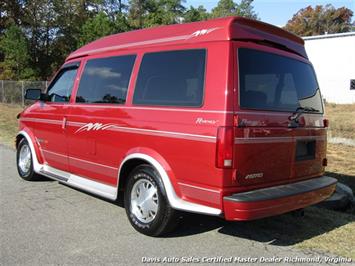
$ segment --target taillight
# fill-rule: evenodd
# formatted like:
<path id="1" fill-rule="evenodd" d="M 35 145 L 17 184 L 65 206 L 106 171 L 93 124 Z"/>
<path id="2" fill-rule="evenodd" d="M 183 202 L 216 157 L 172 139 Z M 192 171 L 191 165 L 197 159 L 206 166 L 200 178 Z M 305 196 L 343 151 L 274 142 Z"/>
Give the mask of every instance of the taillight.
<path id="1" fill-rule="evenodd" d="M 234 128 L 232 127 L 220 127 L 218 128 L 217 137 L 216 158 L 216 167 L 221 168 L 232 168 L 233 164 L 233 157 L 234 135 Z"/>
<path id="2" fill-rule="evenodd" d="M 328 119 L 324 119 L 323 122 L 324 127 L 327 128 L 329 127 L 329 120 Z"/>
<path id="3" fill-rule="evenodd" d="M 324 166 L 327 166 L 328 164 L 327 158 L 324 158 L 322 162 L 323 167 Z"/>

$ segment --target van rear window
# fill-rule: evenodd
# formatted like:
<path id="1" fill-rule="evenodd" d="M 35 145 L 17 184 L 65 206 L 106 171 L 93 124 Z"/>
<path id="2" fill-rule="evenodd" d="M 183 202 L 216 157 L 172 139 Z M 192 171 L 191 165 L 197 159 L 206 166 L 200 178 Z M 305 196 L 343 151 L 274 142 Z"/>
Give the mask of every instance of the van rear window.
<path id="1" fill-rule="evenodd" d="M 206 50 L 202 49 L 200 50 L 189 50 L 149 53 L 144 55 L 139 72 L 133 99 L 133 104 L 147 105 L 170 106 L 190 106 L 194 107 L 202 106 L 204 85 L 205 65 Z"/>
<path id="2" fill-rule="evenodd" d="M 298 107 L 302 107 L 314 110 L 314 112 L 323 112 L 322 102 L 320 93 L 314 71 L 311 65 L 291 58 L 274 54 L 246 48 L 238 48 L 239 70 L 240 108 L 280 111 L 295 111 Z"/>

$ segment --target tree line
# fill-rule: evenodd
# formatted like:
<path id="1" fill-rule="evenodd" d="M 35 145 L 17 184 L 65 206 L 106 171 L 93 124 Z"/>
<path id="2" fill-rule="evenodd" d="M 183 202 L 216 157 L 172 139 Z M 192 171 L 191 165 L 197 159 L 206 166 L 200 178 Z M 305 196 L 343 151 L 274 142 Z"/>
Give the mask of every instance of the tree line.
<path id="1" fill-rule="evenodd" d="M 0 2 L 0 79 L 27 80 L 46 80 L 52 76 L 54 72 L 63 62 L 68 54 L 85 44 L 106 35 L 155 26 L 198 21 L 227 16 L 242 16 L 254 19 L 260 19 L 253 8 L 253 0 L 240 0 L 238 3 L 232 0 L 220 0 L 214 8 L 209 12 L 202 6 L 194 7 L 185 7 L 185 0 L 26 0 L 6 0 Z M 297 12 L 284 28 L 302 36 L 338 32 L 345 32 L 351 30 L 352 11 L 346 8 L 336 9 L 330 5 L 325 6 L 308 7 Z"/>

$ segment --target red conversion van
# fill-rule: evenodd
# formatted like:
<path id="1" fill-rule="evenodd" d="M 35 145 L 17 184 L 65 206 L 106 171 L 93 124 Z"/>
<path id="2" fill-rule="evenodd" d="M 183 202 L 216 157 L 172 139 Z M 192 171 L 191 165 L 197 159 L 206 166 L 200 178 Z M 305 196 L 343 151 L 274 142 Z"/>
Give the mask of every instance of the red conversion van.
<path id="1" fill-rule="evenodd" d="M 123 190 L 126 212 L 133 227 L 141 233 L 154 236 L 167 232 L 174 223 L 178 211 L 194 212 L 223 217 L 227 220 L 251 220 L 283 213 L 317 203 L 329 197 L 335 189 L 336 180 L 323 175 L 326 162 L 326 134 L 327 120 L 324 120 L 322 99 L 313 68 L 306 55 L 303 40 L 279 28 L 260 22 L 239 17 L 230 17 L 202 22 L 153 28 L 108 36 L 84 46 L 71 54 L 53 79 L 45 93 L 32 89 L 27 90 L 26 97 L 37 101 L 19 115 L 20 131 L 16 139 L 18 172 L 23 179 L 32 180 L 42 175 L 72 186 L 112 200 L 116 200 L 119 190 Z"/>

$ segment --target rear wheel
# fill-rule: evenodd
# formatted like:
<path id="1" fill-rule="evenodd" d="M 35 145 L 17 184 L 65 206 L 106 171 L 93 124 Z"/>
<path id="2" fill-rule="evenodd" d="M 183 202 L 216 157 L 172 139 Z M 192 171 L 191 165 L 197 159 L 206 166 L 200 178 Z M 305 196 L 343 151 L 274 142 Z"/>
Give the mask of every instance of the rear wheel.
<path id="1" fill-rule="evenodd" d="M 138 231 L 146 235 L 153 236 L 160 236 L 172 230 L 177 221 L 176 212 L 169 204 L 164 191 L 165 191 L 159 175 L 155 169 L 149 165 L 141 165 L 133 170 L 129 178 L 125 191 L 125 207 L 128 218 L 133 227 Z"/>
<path id="2" fill-rule="evenodd" d="M 40 176 L 34 172 L 33 167 L 33 160 L 31 150 L 28 141 L 24 138 L 23 138 L 18 145 L 17 150 L 17 169 L 19 174 L 21 178 L 25 180 L 30 181 L 38 180 Z"/>

